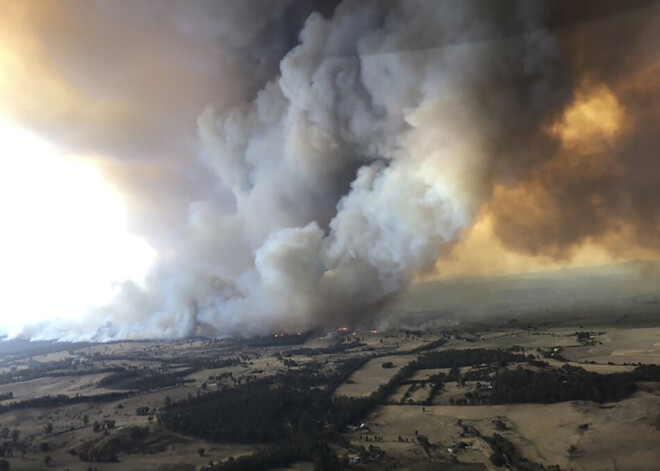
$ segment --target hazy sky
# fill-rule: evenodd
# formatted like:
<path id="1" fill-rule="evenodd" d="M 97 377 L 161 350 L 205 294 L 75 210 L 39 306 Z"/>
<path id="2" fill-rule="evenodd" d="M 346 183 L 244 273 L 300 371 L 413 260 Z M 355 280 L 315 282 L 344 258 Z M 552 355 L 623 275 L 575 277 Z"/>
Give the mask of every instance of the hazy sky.
<path id="1" fill-rule="evenodd" d="M 0 189 L 3 225 L 0 237 L 0 332 L 37 337 L 79 338 L 176 337 L 196 334 L 265 333 L 339 322 L 367 322 L 414 280 L 469 274 L 516 273 L 635 259 L 657 259 L 660 246 L 660 132 L 660 5 L 657 1 L 597 2 L 383 0 L 379 2 L 270 0 L 216 1 L 6 0 L 0 3 Z"/>

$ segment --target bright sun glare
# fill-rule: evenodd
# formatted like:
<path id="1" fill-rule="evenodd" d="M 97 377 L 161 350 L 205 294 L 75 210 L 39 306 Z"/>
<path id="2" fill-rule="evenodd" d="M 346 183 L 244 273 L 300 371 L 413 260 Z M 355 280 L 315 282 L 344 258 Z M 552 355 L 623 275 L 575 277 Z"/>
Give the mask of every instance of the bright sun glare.
<path id="1" fill-rule="evenodd" d="M 123 202 L 119 196 L 103 179 L 91 164 L 64 154 L 48 143 L 0 118 L 0 333 L 15 334 L 25 325 L 57 318 L 76 319 L 91 307 L 101 305 L 109 300 L 113 293 L 113 285 L 127 279 L 141 283 L 155 256 L 154 250 L 142 239 L 128 233 Z"/>

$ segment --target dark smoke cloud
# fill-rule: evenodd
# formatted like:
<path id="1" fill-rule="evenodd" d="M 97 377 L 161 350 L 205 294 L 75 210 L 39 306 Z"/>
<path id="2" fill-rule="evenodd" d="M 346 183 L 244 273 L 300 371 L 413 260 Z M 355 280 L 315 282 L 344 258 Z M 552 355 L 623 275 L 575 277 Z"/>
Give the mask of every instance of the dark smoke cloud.
<path id="1" fill-rule="evenodd" d="M 17 91 L 4 102 L 15 119 L 72 152 L 95 156 L 96 163 L 127 197 L 132 208 L 131 221 L 134 230 L 149 237 L 152 243 L 169 248 L 176 243 L 186 221 L 189 202 L 213 197 L 213 182 L 208 180 L 196 160 L 196 118 L 204 107 L 212 103 L 220 109 L 248 99 L 278 73 L 280 60 L 297 42 L 297 36 L 307 16 L 315 10 L 330 15 L 337 1 L 265 0 L 227 1 L 129 0 L 66 0 L 55 2 L 32 0 L 11 0 L 0 4 L 0 26 L 7 32 L 15 29 L 22 50 L 24 74 L 14 69 Z"/>
<path id="2" fill-rule="evenodd" d="M 104 171 L 132 196 L 136 225 L 153 239 L 161 231 L 171 239 L 144 289 L 128 282 L 111 304 L 73 326 L 45 326 L 40 335 L 112 338 L 141 337 L 177 337 L 203 333 L 251 335 L 347 322 L 364 323 L 455 244 L 484 205 L 490 210 L 498 236 L 513 249 L 562 257 L 570 246 L 610 229 L 614 217 L 631 227 L 635 237 L 650 233 L 658 217 L 651 185 L 657 175 L 644 170 L 655 163 L 651 128 L 658 116 L 655 102 L 646 101 L 649 59 L 656 56 L 650 41 L 656 23 L 634 19 L 649 13 L 647 3 L 630 3 L 618 10 L 609 3 L 603 13 L 574 3 L 406 0 L 370 2 L 346 0 L 341 3 L 254 2 L 163 2 L 68 4 L 61 15 L 44 13 L 36 27 L 55 69 L 95 108 L 109 101 L 127 105 L 75 127 L 86 114 L 48 115 L 35 123 L 78 149 L 115 157 L 104 161 Z M 588 129 L 597 144 L 583 148 L 566 137 L 567 111 L 580 96 L 591 97 L 590 87 L 601 91 L 641 124 L 608 134 Z M 639 55 L 619 58 L 639 73 L 636 80 L 610 71 L 615 60 L 581 34 L 586 30 L 596 39 Z M 614 44 L 602 32 L 620 18 L 629 25 Z M 621 176 L 610 164 L 620 163 L 634 150 L 638 151 Z M 197 122 L 198 142 L 190 141 L 190 126 Z M 593 154 L 607 154 L 606 159 L 589 160 Z"/>
<path id="3" fill-rule="evenodd" d="M 209 106 L 198 119 L 202 159 L 216 183 L 231 194 L 232 207 L 206 202 L 191 206 L 188 238 L 174 257 L 164 261 L 152 275 L 145 291 L 130 286 L 100 314 L 109 320 L 100 334 L 107 337 L 145 335 L 182 336 L 210 328 L 217 333 L 262 334 L 277 329 L 292 330 L 339 322 L 366 322 L 379 307 L 406 286 L 415 272 L 429 268 L 471 220 L 489 193 L 492 176 L 519 156 L 533 132 L 568 94 L 557 40 L 544 29 L 544 15 L 538 4 L 462 2 L 459 9 L 454 2 L 345 2 L 338 6 L 331 20 L 312 13 L 300 34 L 300 43 L 280 62 L 280 75 L 260 90 L 255 98 L 233 107 Z"/>
<path id="4" fill-rule="evenodd" d="M 512 249 L 537 255 L 567 258 L 584 243 L 601 244 L 615 256 L 624 256 L 640 248 L 657 252 L 660 248 L 660 194 L 657 190 L 660 174 L 658 151 L 660 147 L 660 45 L 660 5 L 656 2 L 643 2 L 637 8 L 593 21 L 582 23 L 579 28 L 567 29 L 561 34 L 562 46 L 573 76 L 577 77 L 572 106 L 566 111 L 563 126 L 572 126 L 571 137 L 559 147 L 550 160 L 533 169 L 516 184 L 499 188 L 488 208 L 494 222 L 495 233 Z M 586 114 L 590 106 L 593 114 Z"/>

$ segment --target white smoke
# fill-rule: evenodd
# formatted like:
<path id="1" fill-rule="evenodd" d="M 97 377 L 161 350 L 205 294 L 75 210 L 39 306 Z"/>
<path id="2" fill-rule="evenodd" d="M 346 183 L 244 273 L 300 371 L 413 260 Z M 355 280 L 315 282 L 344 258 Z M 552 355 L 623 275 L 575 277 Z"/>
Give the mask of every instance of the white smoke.
<path id="1" fill-rule="evenodd" d="M 125 285 L 112 303 L 68 330 L 77 336 L 109 338 L 178 337 L 200 333 L 249 335 L 349 322 L 366 324 L 381 306 L 407 286 L 414 274 L 433 266 L 437 258 L 470 222 L 487 195 L 500 166 L 520 156 L 521 142 L 507 139 L 527 126 L 534 129 L 560 93 L 560 56 L 554 38 L 544 30 L 540 3 L 507 2 L 362 1 L 345 0 L 330 20 L 312 13 L 300 34 L 300 43 L 280 62 L 280 75 L 264 87 L 252 101 L 227 109 L 207 108 L 198 119 L 200 157 L 211 173 L 218 194 L 232 194 L 233 208 L 207 201 L 191 205 L 186 239 L 177 252 L 165 256 L 143 287 Z M 63 333 L 51 325 L 51 336 Z"/>

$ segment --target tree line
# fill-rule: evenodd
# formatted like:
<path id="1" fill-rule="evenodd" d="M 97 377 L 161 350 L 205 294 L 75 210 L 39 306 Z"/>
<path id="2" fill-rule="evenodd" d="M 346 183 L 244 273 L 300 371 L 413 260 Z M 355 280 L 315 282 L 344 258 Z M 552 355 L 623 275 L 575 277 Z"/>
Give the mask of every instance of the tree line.
<path id="1" fill-rule="evenodd" d="M 560 369 L 539 372 L 521 368 L 501 371 L 494 377 L 492 393 L 488 402 L 495 404 L 526 403 L 551 403 L 578 400 L 598 402 L 616 402 L 628 397 L 636 390 L 636 381 L 660 381 L 660 367 L 654 365 L 641 366 L 630 372 L 606 374 L 599 374 L 587 371 L 579 367 L 566 365 Z"/>
<path id="2" fill-rule="evenodd" d="M 98 382 L 98 386 L 103 388 L 129 390 L 138 391 L 142 392 L 174 386 L 193 380 L 186 380 L 183 378 L 199 370 L 191 368 L 185 370 L 168 373 L 155 373 L 150 370 L 128 369 L 111 374 L 103 378 Z"/>
<path id="3" fill-rule="evenodd" d="M 92 403 L 105 402 L 109 402 L 123 399 L 135 395 L 135 392 L 130 391 L 128 392 L 123 392 L 109 393 L 90 396 L 86 396 L 78 395 L 74 396 L 60 395 L 48 395 L 36 398 L 19 401 L 10 404 L 0 405 L 0 414 L 6 413 L 14 410 L 34 408 L 44 408 L 61 407 L 74 404 L 94 402 Z"/>

